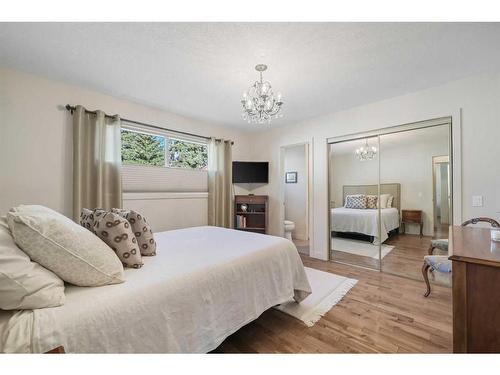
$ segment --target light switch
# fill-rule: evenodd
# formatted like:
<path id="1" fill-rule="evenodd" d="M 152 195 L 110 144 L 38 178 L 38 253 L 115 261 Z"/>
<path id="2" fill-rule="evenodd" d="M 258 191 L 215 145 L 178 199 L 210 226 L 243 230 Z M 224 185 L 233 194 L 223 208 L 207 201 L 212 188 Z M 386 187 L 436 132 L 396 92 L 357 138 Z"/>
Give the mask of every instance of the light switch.
<path id="1" fill-rule="evenodd" d="M 473 196 L 472 199 L 472 206 L 475 207 L 482 207 L 483 205 L 483 196 Z"/>

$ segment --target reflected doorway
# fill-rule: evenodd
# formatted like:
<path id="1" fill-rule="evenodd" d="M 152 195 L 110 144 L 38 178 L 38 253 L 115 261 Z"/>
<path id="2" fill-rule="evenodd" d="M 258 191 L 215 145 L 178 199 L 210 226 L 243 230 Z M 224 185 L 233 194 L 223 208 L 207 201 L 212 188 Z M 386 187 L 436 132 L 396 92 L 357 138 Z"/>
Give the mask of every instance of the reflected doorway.
<path id="1" fill-rule="evenodd" d="M 436 237 L 447 237 L 449 227 L 451 220 L 451 200 L 450 177 L 450 170 L 449 155 L 437 156 L 433 157 L 433 207 L 434 229 L 434 233 Z"/>

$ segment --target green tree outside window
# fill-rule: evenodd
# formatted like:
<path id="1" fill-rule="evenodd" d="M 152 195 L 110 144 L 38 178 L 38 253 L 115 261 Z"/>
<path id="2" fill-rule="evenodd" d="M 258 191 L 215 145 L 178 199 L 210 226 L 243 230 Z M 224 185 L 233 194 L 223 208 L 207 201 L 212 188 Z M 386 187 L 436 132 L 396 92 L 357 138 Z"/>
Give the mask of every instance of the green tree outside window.
<path id="1" fill-rule="evenodd" d="M 125 164 L 159 166 L 165 166 L 165 139 L 164 137 L 147 134 L 124 130 L 121 130 L 121 145 L 122 163 Z"/>
<path id="2" fill-rule="evenodd" d="M 208 160 L 207 153 L 207 146 L 202 144 L 173 139 L 169 139 L 169 165 L 173 167 L 189 168 L 194 169 L 206 169 Z"/>
<path id="3" fill-rule="evenodd" d="M 203 144 L 149 134 L 126 130 L 122 130 L 121 135 L 122 147 L 121 145 L 122 163 L 128 165 L 167 166 L 192 169 L 197 169 L 206 170 L 208 162 L 207 146 Z M 168 144 L 167 155 L 167 160 L 165 160 L 166 148 Z"/>

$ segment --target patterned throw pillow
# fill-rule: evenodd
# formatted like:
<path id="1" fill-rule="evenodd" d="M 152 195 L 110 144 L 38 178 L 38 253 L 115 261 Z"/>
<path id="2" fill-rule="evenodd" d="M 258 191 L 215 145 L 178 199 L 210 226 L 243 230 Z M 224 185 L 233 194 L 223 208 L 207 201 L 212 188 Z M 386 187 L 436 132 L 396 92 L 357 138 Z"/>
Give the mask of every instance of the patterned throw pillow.
<path id="1" fill-rule="evenodd" d="M 367 200 L 365 195 L 348 195 L 346 198 L 346 203 L 345 208 L 360 209 L 366 209 L 367 207 Z"/>
<path id="2" fill-rule="evenodd" d="M 94 218 L 94 224 L 103 216 L 109 212 L 109 210 L 107 210 L 100 208 L 96 208 L 93 210 Z"/>
<path id="3" fill-rule="evenodd" d="M 93 232 L 94 220 L 94 215 L 93 211 L 86 208 L 83 208 L 80 215 L 80 225 L 85 228 Z"/>
<path id="4" fill-rule="evenodd" d="M 112 212 L 108 212 L 103 215 L 100 215 L 94 226 L 94 230 L 97 236 L 103 240 L 107 245 L 113 249 L 125 267 L 138 268 L 142 267 L 143 264 L 136 238 L 133 233 L 130 225 L 128 221 L 117 214 Z"/>
<path id="5" fill-rule="evenodd" d="M 112 209 L 112 212 L 116 213 L 122 217 L 128 220 L 131 226 L 140 248 L 141 255 L 146 256 L 152 256 L 156 255 L 156 244 L 153 233 L 151 227 L 147 222 L 144 216 L 133 210 L 116 209 Z"/>
<path id="6" fill-rule="evenodd" d="M 86 209 L 88 208 L 83 208 L 80 215 L 80 225 L 87 229 L 94 233 L 95 233 L 94 228 L 95 223 L 104 215 L 110 211 L 101 208 L 97 208 L 92 210 Z"/>
<path id="7" fill-rule="evenodd" d="M 377 207 L 377 203 L 378 197 L 375 195 L 367 195 L 366 198 L 366 208 L 371 209 L 376 209 Z"/>

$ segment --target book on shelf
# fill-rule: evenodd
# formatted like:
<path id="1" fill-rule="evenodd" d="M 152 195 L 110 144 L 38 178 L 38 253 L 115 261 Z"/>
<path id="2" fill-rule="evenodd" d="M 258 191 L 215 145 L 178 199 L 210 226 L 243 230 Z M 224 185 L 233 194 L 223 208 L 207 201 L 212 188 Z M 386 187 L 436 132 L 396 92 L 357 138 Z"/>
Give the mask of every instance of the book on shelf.
<path id="1" fill-rule="evenodd" d="M 236 224 L 237 228 L 246 228 L 246 217 L 243 215 L 237 215 L 237 220 Z"/>

